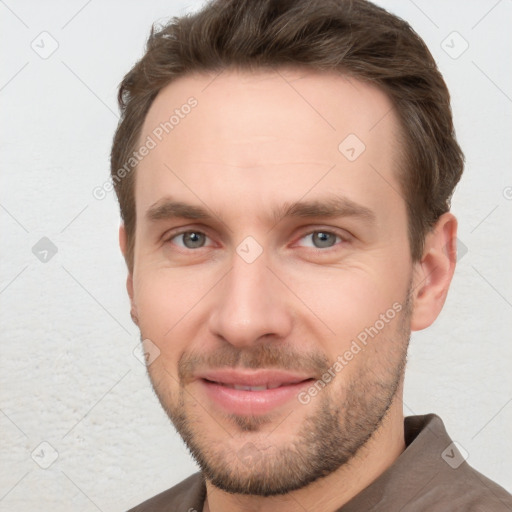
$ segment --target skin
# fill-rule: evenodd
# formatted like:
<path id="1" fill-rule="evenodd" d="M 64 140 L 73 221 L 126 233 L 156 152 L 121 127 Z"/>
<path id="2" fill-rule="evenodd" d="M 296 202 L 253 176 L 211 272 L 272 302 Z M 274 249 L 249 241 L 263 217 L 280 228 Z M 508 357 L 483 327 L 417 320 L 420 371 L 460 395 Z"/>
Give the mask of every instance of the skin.
<path id="1" fill-rule="evenodd" d="M 410 332 L 430 326 L 442 309 L 455 266 L 456 219 L 450 212 L 443 215 L 426 239 L 422 260 L 412 262 L 407 233 L 406 205 L 397 179 L 399 123 L 388 98 L 376 87 L 335 74 L 292 69 L 246 72 L 227 70 L 219 75 L 195 74 L 180 78 L 160 91 L 144 121 L 141 142 L 192 95 L 199 103 L 138 165 L 135 191 L 137 220 L 133 271 L 126 280 L 134 317 L 144 339 L 149 339 L 161 352 L 147 369 L 158 397 L 181 434 L 213 472 L 207 480 L 207 511 L 321 511 L 338 509 L 385 471 L 404 449 L 402 400 L 403 369 Z M 239 367 L 306 369 L 314 379 L 321 377 L 322 363 L 330 367 L 362 331 L 376 322 L 394 304 L 400 304 L 401 311 L 306 405 L 294 399 L 266 414 L 225 414 L 209 397 L 193 373 L 239 356 Z M 302 462 L 323 451 L 323 462 L 335 446 L 348 452 L 344 460 L 335 460 L 323 476 L 290 491 L 272 496 L 228 492 L 223 486 L 231 477 L 240 487 L 253 479 L 271 487 L 284 478 L 288 467 L 306 471 Z M 292 201 L 319 200 L 342 196 L 372 211 L 373 220 L 356 216 L 301 218 L 274 218 L 270 212 Z M 148 218 L 147 211 L 170 198 L 206 208 L 213 219 Z M 348 134 L 356 134 L 367 148 L 351 162 L 337 148 Z M 236 248 L 250 235 L 263 251 L 251 264 L 239 256 Z M 206 234 L 203 245 L 187 246 L 183 236 L 176 236 L 177 228 Z M 327 246 L 316 247 L 318 232 L 331 232 Z M 247 464 L 238 456 L 247 452 L 249 446 L 256 463 Z M 126 235 L 121 226 L 120 245 L 125 253 Z M 331 447 L 320 440 L 331 435 Z"/>

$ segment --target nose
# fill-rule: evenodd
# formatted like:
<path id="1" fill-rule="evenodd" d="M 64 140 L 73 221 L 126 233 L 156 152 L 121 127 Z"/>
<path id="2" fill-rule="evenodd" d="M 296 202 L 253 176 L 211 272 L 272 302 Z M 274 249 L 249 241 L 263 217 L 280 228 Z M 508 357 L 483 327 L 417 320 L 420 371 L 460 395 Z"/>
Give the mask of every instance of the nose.
<path id="1" fill-rule="evenodd" d="M 209 318 L 209 328 L 212 334 L 239 348 L 249 347 L 269 339 L 284 339 L 290 333 L 293 323 L 292 305 L 290 301 L 290 294 L 285 285 L 276 276 L 277 272 L 269 269 L 267 259 L 262 255 L 252 263 L 248 263 L 235 253 L 232 260 L 232 267 L 225 277 L 215 288 L 215 293 L 212 299 L 214 303 L 212 313 Z"/>

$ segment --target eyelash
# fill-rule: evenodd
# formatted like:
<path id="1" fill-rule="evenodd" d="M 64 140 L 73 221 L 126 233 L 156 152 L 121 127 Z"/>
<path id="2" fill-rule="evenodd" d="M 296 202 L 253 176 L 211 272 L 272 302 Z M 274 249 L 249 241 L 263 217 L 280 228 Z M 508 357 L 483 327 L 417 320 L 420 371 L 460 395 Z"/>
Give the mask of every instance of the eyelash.
<path id="1" fill-rule="evenodd" d="M 331 229 L 323 229 L 319 228 L 302 234 L 298 240 L 301 240 L 316 233 L 321 233 L 335 236 L 339 241 L 333 246 L 324 248 L 306 247 L 309 249 L 319 253 L 327 253 L 338 248 L 340 244 L 348 243 L 350 237 L 346 234 L 342 234 Z M 204 235 L 208 238 L 211 238 L 203 231 L 202 231 L 189 228 L 178 231 L 172 233 L 165 238 L 165 243 L 170 243 L 174 239 L 182 235 L 189 233 L 194 233 Z M 195 249 L 180 247 L 180 250 L 188 252 L 197 251 L 208 247 L 203 246 Z"/>

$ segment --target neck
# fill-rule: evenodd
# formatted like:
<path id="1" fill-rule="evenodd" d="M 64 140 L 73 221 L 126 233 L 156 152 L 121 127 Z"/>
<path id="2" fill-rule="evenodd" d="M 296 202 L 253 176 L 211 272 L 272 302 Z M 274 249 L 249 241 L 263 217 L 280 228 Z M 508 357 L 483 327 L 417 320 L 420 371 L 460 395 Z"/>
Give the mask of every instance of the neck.
<path id="1" fill-rule="evenodd" d="M 350 461 L 331 474 L 316 481 L 306 487 L 281 496 L 264 497 L 252 495 L 230 494 L 215 487 L 206 480 L 207 496 L 202 512 L 238 512 L 242 510 L 249 512 L 304 512 L 318 512 L 328 510 L 337 510 L 370 484 L 388 468 L 389 468 L 405 449 L 404 432 L 404 419 L 402 405 L 402 389 L 399 389 L 391 407 L 380 426 Z"/>

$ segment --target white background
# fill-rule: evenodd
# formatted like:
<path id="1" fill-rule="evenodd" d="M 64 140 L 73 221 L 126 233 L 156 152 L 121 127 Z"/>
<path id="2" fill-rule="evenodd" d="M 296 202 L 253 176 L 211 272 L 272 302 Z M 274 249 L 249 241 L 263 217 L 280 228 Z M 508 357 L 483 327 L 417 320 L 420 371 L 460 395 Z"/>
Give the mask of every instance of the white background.
<path id="1" fill-rule="evenodd" d="M 108 180 L 110 144 L 117 122 L 116 89 L 124 74 L 142 54 L 151 23 L 185 12 L 186 1 L 4 1 L 0 2 L 2 72 L 0 80 L 1 128 L 1 161 L 0 217 L 2 232 L 0 287 L 2 337 L 1 346 L 0 428 L 1 432 L 0 511 L 122 511 L 178 482 L 197 469 L 154 396 L 142 365 L 132 353 L 138 341 L 138 332 L 131 322 L 125 288 L 125 267 L 117 245 L 118 209 L 113 193 L 101 201 L 94 198 L 91 190 Z M 409 21 L 429 45 L 451 90 L 457 134 L 468 162 L 452 204 L 460 223 L 459 237 L 464 247 L 445 309 L 433 327 L 413 335 L 404 398 L 406 414 L 439 413 L 452 437 L 468 451 L 471 465 L 512 491 L 512 339 L 511 207 L 512 75 L 511 0 L 477 0 L 388 0 L 378 2 Z M 59 251 L 45 264 L 31 250 L 42 237 L 48 237 Z M 45 60 L 31 47 L 51 49 L 52 40 L 39 34 L 45 30 L 59 43 L 55 52 Z M 59 456 L 47 470 L 40 467 L 31 457 L 46 465 Z M 470 47 L 456 59 L 451 57 L 463 49 L 466 40 Z"/>

